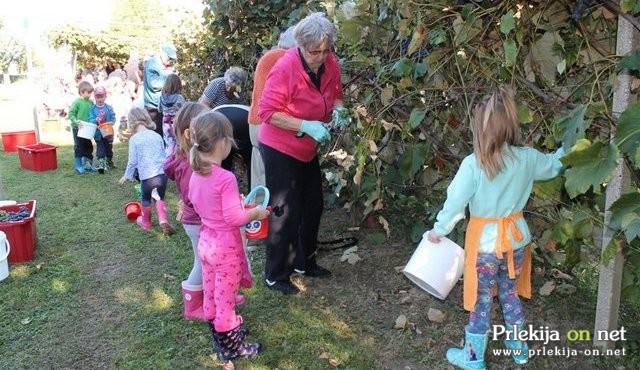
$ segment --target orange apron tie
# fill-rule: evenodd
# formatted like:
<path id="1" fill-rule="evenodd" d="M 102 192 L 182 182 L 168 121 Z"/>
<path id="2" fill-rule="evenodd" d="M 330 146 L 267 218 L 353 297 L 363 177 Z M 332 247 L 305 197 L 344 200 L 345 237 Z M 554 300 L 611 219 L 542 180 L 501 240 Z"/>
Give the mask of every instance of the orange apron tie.
<path id="1" fill-rule="evenodd" d="M 509 236 L 511 233 L 516 241 L 523 241 L 523 234 L 516 224 L 516 220 L 523 217 L 523 213 L 519 212 L 502 218 L 484 218 L 472 216 L 467 227 L 465 242 L 465 249 L 466 253 L 465 262 L 464 293 L 464 308 L 468 311 L 474 312 L 477 298 L 478 279 L 476 267 L 480 238 L 485 225 L 490 223 L 494 223 L 498 226 L 495 250 L 497 259 L 503 259 L 506 251 L 508 272 L 511 279 L 515 279 L 515 274 L 513 248 Z M 517 286 L 518 294 L 527 298 L 531 298 L 531 254 L 530 245 L 525 246 L 525 254 L 521 273 L 517 281 Z"/>

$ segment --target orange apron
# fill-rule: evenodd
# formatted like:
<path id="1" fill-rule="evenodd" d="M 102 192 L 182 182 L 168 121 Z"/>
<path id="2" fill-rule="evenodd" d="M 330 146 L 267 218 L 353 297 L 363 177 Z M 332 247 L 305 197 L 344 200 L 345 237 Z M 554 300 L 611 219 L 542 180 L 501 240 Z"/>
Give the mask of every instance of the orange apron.
<path id="1" fill-rule="evenodd" d="M 467 311 L 475 312 L 475 305 L 477 300 L 478 280 L 476 266 L 481 234 L 484 226 L 490 223 L 496 223 L 498 228 L 495 250 L 497 259 L 503 259 L 505 253 L 506 253 L 509 278 L 515 279 L 515 271 L 513 258 L 513 247 L 510 242 L 509 231 L 516 241 L 521 241 L 523 236 L 515 221 L 523 216 L 522 210 L 520 212 L 501 218 L 484 218 L 471 216 L 466 231 L 465 246 L 466 258 L 465 256 L 464 287 L 463 293 L 464 299 L 464 307 Z M 525 254 L 521 272 L 518 278 L 516 287 L 519 295 L 527 298 L 531 298 L 531 250 L 529 244 L 525 247 Z"/>

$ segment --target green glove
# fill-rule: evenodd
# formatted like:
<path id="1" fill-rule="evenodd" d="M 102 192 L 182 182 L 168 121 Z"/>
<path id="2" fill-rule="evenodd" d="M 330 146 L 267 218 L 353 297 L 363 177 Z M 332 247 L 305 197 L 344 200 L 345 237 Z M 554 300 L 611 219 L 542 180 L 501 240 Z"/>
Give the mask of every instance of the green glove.
<path id="1" fill-rule="evenodd" d="M 326 128 L 324 123 L 320 121 L 309 121 L 303 120 L 300 128 L 300 132 L 306 134 L 310 136 L 316 141 L 320 143 L 331 140 L 331 136 L 329 130 Z"/>
<path id="2" fill-rule="evenodd" d="M 349 110 L 343 107 L 335 107 L 332 112 L 332 126 L 336 129 L 344 129 L 350 124 L 351 120 L 349 114 Z"/>

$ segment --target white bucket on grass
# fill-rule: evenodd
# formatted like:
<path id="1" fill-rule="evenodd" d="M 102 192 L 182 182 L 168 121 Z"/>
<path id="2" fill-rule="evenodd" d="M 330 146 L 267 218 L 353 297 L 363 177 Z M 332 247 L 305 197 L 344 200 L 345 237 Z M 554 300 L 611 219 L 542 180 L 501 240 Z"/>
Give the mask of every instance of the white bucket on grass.
<path id="1" fill-rule="evenodd" d="M 98 125 L 83 121 L 78 121 L 78 125 L 79 127 L 77 136 L 83 138 L 91 140 L 93 140 L 97 127 L 97 126 Z"/>
<path id="2" fill-rule="evenodd" d="M 9 276 L 8 260 L 8 256 L 10 252 L 10 244 L 7 238 L 5 233 L 0 231 L 0 282 Z"/>
<path id="3" fill-rule="evenodd" d="M 442 238 L 441 242 L 436 244 L 429 241 L 425 234 L 409 261 L 404 268 L 403 272 L 411 281 L 430 294 L 442 300 L 446 299 L 452 289 L 463 274 L 465 253 L 463 249 L 451 240 L 445 237 Z"/>

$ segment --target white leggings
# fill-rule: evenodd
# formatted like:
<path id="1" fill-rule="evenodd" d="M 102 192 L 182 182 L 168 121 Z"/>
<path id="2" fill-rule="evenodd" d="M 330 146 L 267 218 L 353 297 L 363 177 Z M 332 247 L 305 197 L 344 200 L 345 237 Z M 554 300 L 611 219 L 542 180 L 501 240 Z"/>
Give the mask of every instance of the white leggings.
<path id="1" fill-rule="evenodd" d="M 195 225 L 187 224 L 183 224 L 184 229 L 191 242 L 194 254 L 194 260 L 193 267 L 186 282 L 190 285 L 202 285 L 202 272 L 201 263 L 198 254 L 199 231 L 201 227 L 201 224 Z"/>

